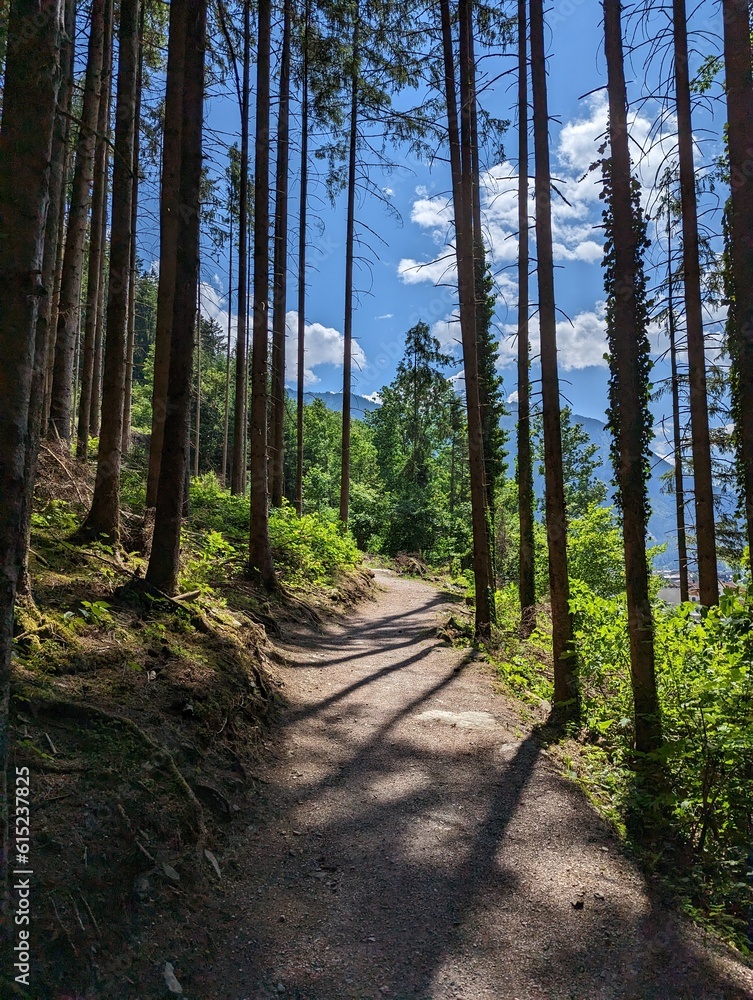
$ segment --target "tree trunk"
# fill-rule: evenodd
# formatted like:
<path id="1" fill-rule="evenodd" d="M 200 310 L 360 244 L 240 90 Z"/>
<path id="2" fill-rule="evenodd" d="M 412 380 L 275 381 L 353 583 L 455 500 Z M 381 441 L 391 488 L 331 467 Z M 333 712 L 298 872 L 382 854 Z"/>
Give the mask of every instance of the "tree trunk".
<path id="1" fill-rule="evenodd" d="M 443 43 L 444 69 L 456 238 L 456 252 L 468 430 L 476 608 L 475 621 L 475 636 L 482 640 L 490 638 L 494 597 L 489 569 L 483 442 L 481 422 L 476 335 L 471 175 L 470 170 L 463 172 L 463 162 L 470 166 L 469 91 L 468 40 L 467 36 L 469 20 L 466 0 L 459 3 L 460 38 L 461 112 L 465 119 L 463 151 L 461 145 L 449 0 L 440 0 Z"/>
<path id="2" fill-rule="evenodd" d="M 612 379 L 610 389 L 617 441 L 618 463 L 617 476 L 622 515 L 632 684 L 634 701 L 636 750 L 649 753 L 661 745 L 661 721 L 655 675 L 653 629 L 646 550 L 646 473 L 644 465 L 644 441 L 647 430 L 644 409 L 640 343 L 645 337 L 638 311 L 640 239 L 632 201 L 632 183 L 627 122 L 627 98 L 624 75 L 620 0 L 604 0 L 605 47 L 608 75 L 611 159 L 611 211 L 613 222 L 614 285 L 611 290 L 614 334 L 610 339 Z"/>
<path id="3" fill-rule="evenodd" d="M 519 170 L 518 193 L 519 248 L 518 261 L 518 329 L 517 388 L 518 394 L 517 453 L 519 537 L 519 600 L 521 611 L 521 636 L 528 637 L 535 627 L 535 586 L 533 493 L 533 473 L 530 431 L 530 347 L 528 321 L 529 299 L 528 130 L 527 12 L 525 0 L 518 0 L 518 136 Z"/>
<path id="4" fill-rule="evenodd" d="M 683 456 L 680 417 L 679 381 L 678 375 L 672 263 L 671 230 L 671 217 L 668 203 L 667 216 L 668 248 L 668 328 L 670 348 L 674 449 L 674 469 L 678 556 L 680 583 L 680 598 L 683 603 L 689 601 L 688 567 L 686 537 Z"/>
<path id="5" fill-rule="evenodd" d="M 551 186 L 543 0 L 530 0 L 530 17 L 535 171 L 537 267 L 540 327 L 545 474 L 545 501 L 549 570 L 555 691 L 554 702 L 561 712 L 565 705 L 577 707 L 578 696 L 573 641 L 573 628 L 569 605 L 569 586 L 566 541 L 566 517 L 563 477 L 559 385 L 557 362 L 556 321 L 551 222 Z"/>
<path id="6" fill-rule="evenodd" d="M 289 110 L 291 42 L 290 0 L 283 0 L 283 33 L 280 76 L 276 176 L 275 230 L 274 241 L 274 294 L 273 311 L 271 421 L 270 444 L 271 501 L 274 508 L 282 505 L 284 485 L 285 358 L 288 237 Z"/>
<path id="7" fill-rule="evenodd" d="M 298 304 L 297 315 L 298 319 L 297 342 L 297 400 L 296 435 L 297 447 L 296 470 L 296 507 L 299 517 L 303 512 L 303 456 L 304 434 L 304 373 L 305 339 L 306 273 L 307 227 L 308 170 L 309 82 L 308 34 L 310 14 L 309 0 L 305 2 L 302 68 L 301 131 L 301 158 L 299 214 L 298 275 Z"/>
<path id="8" fill-rule="evenodd" d="M 59 299 L 63 265 L 63 254 L 66 240 L 67 194 L 70 183 L 71 151 L 70 145 L 71 125 L 70 113 L 72 96 L 75 51 L 76 12 L 74 8 L 70 21 L 71 31 L 68 35 L 70 39 L 70 46 L 66 46 L 65 61 L 59 95 L 58 114 L 65 119 L 62 127 L 63 137 L 62 195 L 58 204 L 57 238 L 48 325 L 49 339 L 46 351 L 46 364 L 42 427 L 46 431 L 49 426 L 49 417 L 51 400 Z"/>
<path id="9" fill-rule="evenodd" d="M 34 483 L 43 419 L 45 388 L 48 366 L 47 361 L 50 339 L 51 290 L 54 280 L 60 219 L 60 205 L 65 201 L 64 190 L 68 121 L 66 117 L 72 83 L 72 58 L 75 29 L 75 0 L 65 0 L 64 31 L 60 54 L 61 78 L 53 132 L 50 171 L 49 204 L 46 217 L 41 285 L 48 293 L 40 299 L 36 330 L 34 364 L 29 410 L 29 421 L 25 478 L 29 482 Z M 33 496 L 29 490 L 23 512 L 23 565 L 18 584 L 18 594 L 31 594 L 31 587 L 28 569 L 28 555 L 31 527 Z"/>
<path id="10" fill-rule="evenodd" d="M 63 6 L 60 0 L 17 0 L 10 7 L 0 146 L 0 217 L 3 221 L 3 237 L 0 241 L 0 400 L 0 633 L 0 847 L 5 860 L 10 856 L 7 785 L 9 728 L 8 722 L 15 596 L 24 560 L 24 519 L 31 497 L 32 483 L 28 477 L 30 408 L 39 309 L 49 292 L 41 284 L 53 134 L 60 77 L 61 39 L 63 32 Z M 4 929 L 11 927 L 7 887 L 10 865 L 5 864 L 0 889 L 0 913 Z M 10 933 L 6 933 L 2 945 L 9 943 Z"/>
<path id="11" fill-rule="evenodd" d="M 139 0 L 121 0 L 120 13 L 115 139 L 114 154 L 110 270 L 107 309 L 107 337 L 104 360 L 103 395 L 108 405 L 103 407 L 94 493 L 91 509 L 81 529 L 83 535 L 90 537 L 103 536 L 117 545 L 120 534 L 120 483 L 126 354 L 128 294 L 131 261 L 132 219 L 132 175 L 139 41 Z"/>
<path id="12" fill-rule="evenodd" d="M 238 313 L 236 348 L 235 392 L 233 445 L 231 471 L 231 493 L 239 494 L 245 491 L 246 450 L 247 429 L 246 422 L 246 402 L 248 389 L 246 348 L 248 275 L 247 271 L 248 217 L 249 94 L 250 86 L 250 0 L 244 0 L 244 37 L 241 115 L 241 150 L 240 159 L 238 287 L 237 303 Z"/>
<path id="13" fill-rule="evenodd" d="M 182 71 L 181 143 L 179 155 L 179 202 L 181 209 L 178 227 L 174 303 L 169 370 L 168 401 L 152 547 L 147 574 L 147 581 L 168 594 L 174 594 L 177 586 L 180 560 L 180 530 L 188 462 L 193 346 L 193 332 L 196 324 L 199 260 L 200 201 L 206 29 L 206 0 L 172 0 L 183 9 L 175 13 L 186 27 L 176 35 L 183 52 L 173 53 L 172 65 Z"/>
<path id="14" fill-rule="evenodd" d="M 201 314 L 201 264 L 199 251 L 199 263 L 198 268 L 197 291 L 196 336 L 196 397 L 194 438 L 195 436 L 194 461 L 193 471 L 196 478 L 199 474 L 201 421 L 201 379 L 202 375 Z"/>
<path id="15" fill-rule="evenodd" d="M 171 44 L 168 48 L 167 79 L 165 102 L 165 124 L 163 134 L 162 169 L 160 196 L 160 258 L 155 345 L 150 450 L 146 497 L 146 507 L 155 507 L 160 475 L 160 465 L 167 414 L 167 401 L 173 317 L 173 302 L 175 291 L 178 228 L 180 223 L 180 204 L 179 200 L 183 78 L 182 52 L 186 10 L 182 3 L 171 9 L 169 32 Z M 182 61 L 175 65 L 170 64 L 170 55 Z"/>
<path id="16" fill-rule="evenodd" d="M 232 193 L 230 199 L 229 250 L 228 314 L 227 337 L 226 371 L 225 380 L 225 394 L 223 428 L 223 440 L 221 474 L 222 486 L 227 487 L 227 477 L 229 425 L 230 379 L 231 365 L 231 320 L 232 316 L 233 238 L 233 216 Z"/>
<path id="17" fill-rule="evenodd" d="M 81 121 L 76 155 L 63 263 L 58 312 L 50 412 L 51 431 L 62 440 L 70 441 L 72 424 L 71 417 L 72 385 L 75 353 L 79 323 L 86 232 L 94 170 L 94 157 L 103 65 L 105 28 L 105 0 L 93 0 Z"/>
<path id="18" fill-rule="evenodd" d="M 701 605 L 712 606 L 719 602 L 711 462 L 700 272 L 698 228 L 691 113 L 686 10 L 684 0 L 673 0 L 673 21 L 674 51 L 683 241 L 683 274 L 689 372 L 689 388 L 692 436 L 693 474 L 696 522 L 696 538 L 700 599 Z"/>
<path id="19" fill-rule="evenodd" d="M 122 439 L 122 450 L 125 455 L 129 452 L 131 444 L 131 424 L 133 369 L 135 338 L 135 314 L 137 287 L 137 254 L 136 237 L 137 231 L 140 158 L 140 132 L 144 47 L 143 42 L 146 4 L 142 3 L 140 15 L 139 36 L 138 71 L 136 90 L 132 176 L 132 233 L 130 257 L 130 270 L 128 304 L 124 411 Z"/>
<path id="20" fill-rule="evenodd" d="M 271 0 L 259 0 L 258 13 L 254 224 L 254 276 L 250 450 L 251 515 L 249 547 L 249 568 L 268 590 L 275 589 L 276 582 L 268 528 L 268 464 L 267 441 L 268 372 L 269 225 L 269 175 L 270 143 L 269 138 L 270 90 Z"/>
<path id="21" fill-rule="evenodd" d="M 484 471 L 486 499 L 487 548 L 489 561 L 488 573 L 494 591 L 496 584 L 495 536 L 496 510 L 496 471 L 499 456 L 494 454 L 498 439 L 498 428 L 494 427 L 496 412 L 493 396 L 495 389 L 491 377 L 493 372 L 492 341 L 486 336 L 487 308 L 485 284 L 486 258 L 482 225 L 480 187 L 480 168 L 477 113 L 476 76 L 476 64 L 474 46 L 473 3 L 466 5 L 467 28 L 468 108 L 466 119 L 468 133 L 467 142 L 462 145 L 468 146 L 469 161 L 467 165 L 470 178 L 473 234 L 475 321 Z M 493 602 L 492 611 L 496 622 L 495 606 Z"/>
<path id="22" fill-rule="evenodd" d="M 103 72 L 98 114 L 95 150 L 87 284 L 87 297 L 84 332 L 83 367 L 79 404 L 76 457 L 85 461 L 87 457 L 94 381 L 100 282 L 102 277 L 106 235 L 107 180 L 108 157 L 107 149 L 113 52 L 113 0 L 108 0 L 105 11 Z"/>
<path id="23" fill-rule="evenodd" d="M 750 132 L 753 119 L 753 88 L 751 80 L 751 47 L 749 7 L 745 0 L 723 0 L 724 38 L 728 134 L 731 186 L 730 226 L 732 271 L 735 296 L 731 314 L 730 348 L 733 364 L 733 395 L 737 460 L 746 520 L 749 552 L 753 561 L 753 242 L 750 237 L 753 227 L 753 173 L 750 168 L 753 157 L 753 139 Z"/>
<path id="24" fill-rule="evenodd" d="M 354 9 L 353 45 L 351 75 L 348 184 L 347 203 L 345 283 L 344 351 L 343 380 L 340 495 L 339 514 L 343 527 L 347 529 L 349 508 L 351 423 L 352 341 L 353 313 L 353 281 L 354 259 L 356 168 L 357 145 L 359 64 L 359 12 L 357 2 Z"/>
<path id="25" fill-rule="evenodd" d="M 105 149 L 105 205 L 102 215 L 102 250 L 98 288 L 98 297 L 96 321 L 91 403 L 89 415 L 90 436 L 99 437 L 101 419 L 102 383 L 102 372 L 104 353 L 105 315 L 106 311 L 107 291 L 109 283 L 109 255 L 107 203 L 109 182 L 109 149 Z"/>

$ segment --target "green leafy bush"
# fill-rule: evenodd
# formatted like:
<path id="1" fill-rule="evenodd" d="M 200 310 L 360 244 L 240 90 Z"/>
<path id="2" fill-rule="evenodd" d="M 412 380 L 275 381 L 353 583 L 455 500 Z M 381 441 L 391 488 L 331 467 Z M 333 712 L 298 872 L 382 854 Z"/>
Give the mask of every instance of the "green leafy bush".
<path id="1" fill-rule="evenodd" d="M 655 608 L 656 667 L 665 743 L 662 754 L 669 785 L 660 802 L 645 800 L 642 807 L 668 812 L 675 834 L 691 861 L 693 898 L 701 911 L 712 917 L 743 944 L 748 911 L 753 902 L 753 889 L 747 880 L 753 811 L 753 599 L 727 593 L 717 607 L 701 612 L 691 604 Z M 580 582 L 573 585 L 571 604 L 579 659 L 584 723 L 589 735 L 604 754 L 600 780 L 618 815 L 624 814 L 635 791 L 626 765 L 632 752 L 633 727 L 625 598 L 601 599 Z"/>
<path id="2" fill-rule="evenodd" d="M 323 584 L 332 582 L 339 571 L 355 567 L 360 562 L 360 554 L 350 534 L 343 534 L 341 525 L 334 515 L 328 517 L 323 514 L 306 514 L 299 517 L 291 505 L 284 503 L 282 507 L 271 511 L 269 528 L 274 557 L 291 582 Z"/>
<path id="3" fill-rule="evenodd" d="M 339 571 L 352 568 L 360 562 L 360 555 L 352 536 L 343 533 L 335 512 L 329 509 L 299 517 L 291 505 L 285 502 L 283 507 L 270 512 L 269 532 L 275 560 L 285 579 L 292 583 L 329 584 Z M 250 519 L 250 504 L 248 496 L 234 496 L 223 488 L 212 472 L 192 480 L 190 497 L 191 509 L 191 528 L 209 532 L 202 538 L 202 548 L 212 548 L 212 556 L 194 562 L 192 580 L 207 582 L 212 564 L 232 557 L 236 548 L 242 550 L 247 544 Z M 221 545 L 228 547 L 219 551 Z"/>

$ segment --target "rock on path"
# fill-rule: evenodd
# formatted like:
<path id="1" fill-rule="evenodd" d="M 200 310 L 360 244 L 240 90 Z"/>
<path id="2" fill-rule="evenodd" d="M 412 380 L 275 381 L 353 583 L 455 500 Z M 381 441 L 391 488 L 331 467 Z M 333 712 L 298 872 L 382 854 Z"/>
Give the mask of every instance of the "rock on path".
<path id="1" fill-rule="evenodd" d="M 261 1000 L 284 997 L 309 1000 L 615 1000 L 751 1000 L 753 974 L 724 951 L 706 946 L 700 933 L 662 903 L 579 792 L 524 732 L 509 702 L 493 693 L 489 671 L 466 651 L 451 650 L 435 638 L 435 627 L 446 600 L 431 585 L 377 572 L 382 593 L 345 624 L 283 647 L 290 665 L 282 671 L 289 701 L 272 760 L 263 768 L 265 804 L 238 846 L 229 871 L 223 859 L 226 924 L 216 960 L 195 973 L 185 993 L 194 1000 Z"/>

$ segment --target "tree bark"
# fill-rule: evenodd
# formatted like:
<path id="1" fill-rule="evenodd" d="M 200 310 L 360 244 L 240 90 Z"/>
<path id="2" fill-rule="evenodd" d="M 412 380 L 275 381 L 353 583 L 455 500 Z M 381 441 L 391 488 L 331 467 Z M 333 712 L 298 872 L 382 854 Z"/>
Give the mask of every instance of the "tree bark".
<path id="1" fill-rule="evenodd" d="M 177 588 L 180 559 L 180 531 L 188 463 L 192 367 L 199 273 L 200 198 L 206 33 L 206 0 L 172 0 L 180 10 L 171 13 L 184 25 L 169 42 L 171 48 L 180 43 L 181 51 L 172 53 L 172 64 L 182 77 L 182 90 L 179 162 L 179 215 L 177 237 L 177 258 L 175 264 L 174 308 L 171 335 L 167 413 L 161 461 L 152 547 L 146 578 L 153 585 L 169 594 L 174 594 Z"/>
<path id="2" fill-rule="evenodd" d="M 107 204 L 109 183 L 109 149 L 105 148 L 105 206 L 102 215 L 102 250 L 98 288 L 98 296 L 95 337 L 91 403 L 89 414 L 90 436 L 99 437 L 101 419 L 102 383 L 102 372 L 104 353 L 104 341 L 107 289 L 109 282 L 109 257 Z"/>
<path id="3" fill-rule="evenodd" d="M 84 333 L 83 366 L 78 418 L 77 441 L 77 459 L 87 460 L 95 370 L 100 283 L 103 279 L 103 260 L 105 251 L 108 172 L 107 136 L 109 121 L 113 51 L 113 0 L 108 0 L 105 12 L 105 52 L 103 60 L 103 71 L 97 125 L 95 152 L 87 286 L 87 298 Z"/>
<path id="4" fill-rule="evenodd" d="M 683 275 L 687 338 L 696 529 L 696 539 L 700 599 L 701 605 L 710 606 L 719 603 L 713 496 L 713 490 L 707 397 L 698 231 L 688 57 L 687 22 L 685 0 L 673 0 L 673 25 L 678 143 L 683 239 Z"/>
<path id="5" fill-rule="evenodd" d="M 232 192 L 230 198 L 229 250 L 228 309 L 227 343 L 223 431 L 223 440 L 221 474 L 222 485 L 227 487 L 228 440 L 229 436 L 229 412 L 230 390 L 231 354 L 231 321 L 232 313 L 233 243 L 233 215 Z"/>
<path id="6" fill-rule="evenodd" d="M 468 147 L 461 151 L 461 137 L 458 119 L 458 106 L 449 0 L 440 0 L 445 86 L 456 237 L 456 253 L 468 431 L 475 585 L 475 634 L 478 639 L 484 640 L 490 637 L 493 618 L 493 592 L 489 566 L 485 478 L 477 358 L 471 177 L 469 169 L 463 172 L 463 160 L 470 166 L 470 151 Z M 461 45 L 460 50 L 461 112 L 466 118 L 464 138 L 469 139 L 468 23 L 467 0 L 461 0 L 459 11 Z"/>
<path id="7" fill-rule="evenodd" d="M 639 340 L 642 336 L 637 309 L 637 276 L 638 236 L 632 201 L 632 183 L 627 122 L 627 97 L 624 74 L 620 0 L 604 0 L 604 20 L 609 102 L 609 125 L 614 256 L 613 318 L 615 334 L 612 339 L 612 406 L 616 409 L 619 464 L 617 474 L 622 514 L 632 685 L 634 702 L 636 750 L 644 753 L 656 750 L 662 743 L 660 712 L 655 674 L 653 624 L 649 591 L 649 575 L 645 543 L 647 526 L 644 459 L 644 425 Z"/>
<path id="8" fill-rule="evenodd" d="M 268 372 L 269 225 L 269 146 L 271 14 L 271 0 L 259 0 L 258 11 L 256 122 L 255 155 L 253 332 L 251 373 L 252 383 L 250 422 L 250 460 L 251 516 L 249 547 L 249 568 L 268 590 L 275 589 L 276 583 L 268 526 L 268 464 L 267 441 Z"/>
<path id="9" fill-rule="evenodd" d="M 560 712 L 577 706 L 578 695 L 573 642 L 573 628 L 569 605 L 569 587 L 566 540 L 566 516 L 563 475 L 559 385 L 557 361 L 556 320 L 551 221 L 551 183 L 543 6 L 542 0 L 530 0 L 530 19 L 535 173 L 537 268 L 540 327 L 545 473 L 545 506 L 548 550 L 554 670 L 554 702 Z"/>
<path id="10" fill-rule="evenodd" d="M 70 208 L 68 218 L 58 312 L 50 412 L 50 423 L 53 434 L 66 441 L 70 440 L 73 369 L 79 323 L 86 232 L 94 170 L 94 156 L 103 67 L 105 27 L 105 0 L 92 0 L 91 21 L 80 131 L 76 152 Z"/>
<path id="11" fill-rule="evenodd" d="M 127 455 L 131 444 L 131 418 L 134 349 L 135 343 L 135 314 L 137 287 L 137 250 L 136 239 L 137 231 L 140 159 L 140 132 L 144 47 L 143 43 L 146 4 L 142 3 L 140 15 L 139 34 L 138 75 L 137 74 L 132 174 L 132 194 L 131 211 L 132 215 L 129 286 L 127 320 L 125 391 L 122 442 L 122 452 Z"/>
<path id="12" fill-rule="evenodd" d="M 274 280 L 272 358 L 270 455 L 271 501 L 274 508 L 282 505 L 284 485 L 285 356 L 286 330 L 288 231 L 289 114 L 291 42 L 290 0 L 283 0 L 283 32 L 280 76 L 276 176 L 275 228 L 274 243 Z"/>
<path id="13" fill-rule="evenodd" d="M 519 239 L 518 270 L 518 348 L 517 371 L 518 409 L 517 441 L 518 507 L 520 536 L 519 541 L 519 600 L 521 611 L 521 636 L 528 637 L 535 627 L 535 565 L 534 560 L 533 473 L 530 432 L 530 347 L 528 321 L 529 300 L 528 135 L 527 40 L 527 21 L 526 0 L 518 0 L 518 148 L 519 158 L 518 205 Z"/>
<path id="14" fill-rule="evenodd" d="M 241 117 L 241 150 L 240 161 L 238 287 L 237 303 L 238 313 L 236 348 L 234 423 L 231 474 L 231 493 L 239 494 L 245 491 L 245 482 L 247 426 L 246 421 L 246 404 L 248 389 L 246 348 L 248 272 L 247 252 L 248 241 L 249 105 L 250 75 L 250 0 L 244 0 L 244 36 Z"/>
<path id="15" fill-rule="evenodd" d="M 745 513 L 749 554 L 753 561 L 753 242 L 750 237 L 753 227 L 753 138 L 750 131 L 753 118 L 753 88 L 751 78 L 751 46 L 749 6 L 745 0 L 723 0 L 724 44 L 731 193 L 730 225 L 732 269 L 735 299 L 731 312 L 730 346 L 733 363 L 733 396 L 735 407 L 735 436 L 738 468 Z"/>
<path id="16" fill-rule="evenodd" d="M 64 179 L 66 160 L 68 120 L 66 116 L 70 100 L 72 77 L 73 38 L 75 33 L 75 0 L 65 0 L 64 30 L 60 54 L 61 78 L 53 132 L 50 171 L 49 203 L 46 217 L 41 283 L 47 294 L 40 298 L 36 329 L 34 365 L 29 411 L 26 469 L 25 479 L 29 482 L 34 483 L 42 427 L 50 338 L 51 292 L 57 255 L 61 203 L 64 203 Z M 31 595 L 31 584 L 28 569 L 28 559 L 33 501 L 33 493 L 28 491 L 23 512 L 23 564 L 18 584 L 18 593 Z"/>
<path id="17" fill-rule="evenodd" d="M 107 337 L 104 360 L 103 395 L 108 404 L 103 407 L 94 493 L 90 511 L 81 529 L 84 537 L 103 536 L 116 545 L 120 540 L 120 486 L 127 329 L 127 317 L 132 231 L 132 175 L 139 39 L 139 0 L 121 0 L 120 11 L 117 96 L 113 178 L 110 271 L 107 310 Z"/>
<path id="18" fill-rule="evenodd" d="M 64 29 L 63 6 L 60 0 L 17 0 L 10 7 L 0 146 L 0 217 L 3 221 L 0 243 L 0 465 L 0 838 L 3 858 L 10 857 L 7 784 L 9 730 L 8 721 L 15 596 L 24 560 L 24 519 L 31 497 L 32 483 L 28 477 L 30 409 L 39 309 L 49 291 L 42 286 L 44 242 L 48 206 L 53 132 L 60 79 L 61 38 Z M 11 865 L 5 864 L 0 889 L 0 913 L 4 930 L 3 947 L 10 942 L 10 918 L 7 880 Z"/>
<path id="19" fill-rule="evenodd" d="M 344 342 L 340 494 L 339 514 L 343 527 L 347 529 L 349 510 L 351 422 L 352 346 L 353 312 L 353 282 L 354 260 L 356 168 L 358 123 L 359 49 L 359 11 L 357 2 L 354 7 L 353 48 L 351 57 L 349 151 L 346 235 L 345 293 Z"/>
<path id="20" fill-rule="evenodd" d="M 167 401 L 173 315 L 173 302 L 175 291 L 178 229 L 180 222 L 180 204 L 179 199 L 183 77 L 182 57 L 186 10 L 181 2 L 170 9 L 169 37 L 172 43 L 168 48 L 167 79 L 165 102 L 165 124 L 163 134 L 162 169 L 160 197 L 160 259 L 154 365 L 150 450 L 146 497 L 146 507 L 155 507 L 160 475 L 160 465 L 167 414 Z M 175 65 L 171 64 L 170 56 L 180 61 Z"/>
<path id="21" fill-rule="evenodd" d="M 305 0 L 302 66 L 301 131 L 301 156 L 299 216 L 298 271 L 298 302 L 297 315 L 298 319 L 297 342 L 297 400 L 296 433 L 297 450 L 296 463 L 296 507 L 299 517 L 303 512 L 303 457 L 304 435 L 304 374 L 305 340 L 306 274 L 308 174 L 309 80 L 308 36 L 310 13 L 309 0 Z"/>
<path id="22" fill-rule="evenodd" d="M 672 264 L 671 225 L 670 209 L 668 204 L 667 215 L 668 247 L 668 328 L 670 348 L 672 405 L 673 419 L 675 499 L 676 511 L 680 596 L 682 602 L 689 602 L 688 562 L 687 555 L 685 515 L 684 470 L 680 416 L 679 381 L 677 359 L 676 332 L 674 310 L 674 294 Z"/>

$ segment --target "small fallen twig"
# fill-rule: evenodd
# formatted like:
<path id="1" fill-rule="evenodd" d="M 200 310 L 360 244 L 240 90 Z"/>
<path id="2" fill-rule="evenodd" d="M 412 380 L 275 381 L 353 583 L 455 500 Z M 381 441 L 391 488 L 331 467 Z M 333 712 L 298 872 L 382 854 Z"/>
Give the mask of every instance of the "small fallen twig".
<path id="1" fill-rule="evenodd" d="M 101 936 L 100 928 L 88 903 L 86 899 L 83 894 L 79 893 L 81 900 L 87 911 L 94 927 L 97 932 L 98 936 Z"/>

